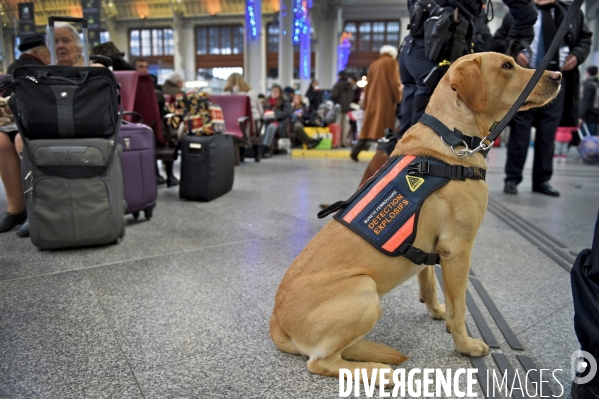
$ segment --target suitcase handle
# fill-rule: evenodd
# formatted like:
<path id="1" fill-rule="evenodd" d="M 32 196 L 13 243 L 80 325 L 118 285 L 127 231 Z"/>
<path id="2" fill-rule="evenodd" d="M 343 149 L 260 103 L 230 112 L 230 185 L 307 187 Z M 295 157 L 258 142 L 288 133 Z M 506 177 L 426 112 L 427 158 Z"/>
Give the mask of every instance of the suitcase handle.
<path id="1" fill-rule="evenodd" d="M 83 18 L 67 17 L 62 17 L 50 16 L 48 19 L 49 35 L 48 39 L 51 61 L 51 65 L 56 65 L 55 40 L 55 34 L 54 29 L 55 22 L 63 22 L 80 23 L 82 24 L 83 44 L 83 48 L 84 66 L 89 66 L 89 53 L 88 24 L 87 19 Z"/>
<path id="2" fill-rule="evenodd" d="M 87 19 L 83 18 L 71 17 L 64 17 L 50 16 L 48 19 L 48 23 L 50 27 L 54 27 L 55 22 L 64 22 L 77 23 L 81 23 L 83 29 L 87 29 L 88 26 Z"/>

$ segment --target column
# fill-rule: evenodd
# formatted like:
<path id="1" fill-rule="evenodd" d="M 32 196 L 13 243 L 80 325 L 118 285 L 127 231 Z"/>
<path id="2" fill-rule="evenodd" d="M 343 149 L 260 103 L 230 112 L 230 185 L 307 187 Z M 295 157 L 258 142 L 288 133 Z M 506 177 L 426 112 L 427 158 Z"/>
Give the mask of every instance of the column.
<path id="1" fill-rule="evenodd" d="M 402 43 L 404 39 L 408 34 L 409 36 L 409 31 L 407 28 L 409 24 L 410 20 L 410 17 L 400 17 L 400 43 Z"/>
<path id="2" fill-rule="evenodd" d="M 266 92 L 266 47 L 263 33 L 262 16 L 262 4 L 261 0 L 246 0 L 245 11 L 245 26 L 244 49 L 244 78 L 256 94 Z"/>
<path id="3" fill-rule="evenodd" d="M 294 66 L 293 26 L 293 0 L 280 0 L 279 23 L 279 32 L 278 73 L 278 79 L 280 84 L 283 88 L 292 85 Z"/>
<path id="4" fill-rule="evenodd" d="M 327 89 L 331 89 L 337 80 L 337 49 L 339 37 L 337 18 L 338 14 L 336 10 L 331 12 L 321 14 L 313 19 L 314 27 L 314 31 L 316 39 L 316 51 L 315 76 L 318 81 L 321 88 Z"/>
<path id="5" fill-rule="evenodd" d="M 310 30 L 311 26 L 310 21 L 309 8 L 311 5 L 304 1 L 301 5 L 296 16 L 296 24 L 300 21 L 299 28 L 299 68 L 300 90 L 301 93 L 305 93 L 309 87 L 311 76 L 312 67 L 311 54 L 311 39 Z"/>
<path id="6" fill-rule="evenodd" d="M 182 37 L 186 38 L 181 45 L 181 57 L 183 61 L 182 67 L 184 79 L 187 81 L 197 80 L 197 70 L 198 66 L 196 64 L 196 46 L 194 38 L 195 38 L 194 25 L 186 24 L 181 27 L 181 31 Z"/>
<path id="7" fill-rule="evenodd" d="M 127 53 L 128 47 L 128 35 L 126 27 L 119 27 L 117 20 L 113 17 L 107 17 L 106 20 L 107 29 L 109 33 L 110 39 L 121 52 Z M 131 63 L 135 60 L 129 60 Z"/>
<path id="8" fill-rule="evenodd" d="M 185 74 L 185 59 L 183 50 L 184 46 L 184 42 L 189 39 L 185 37 L 185 33 L 183 27 L 183 14 L 179 12 L 173 11 L 173 29 L 174 49 L 173 66 L 174 72 L 180 73 L 187 81 Z M 195 75 L 192 79 L 195 80 Z"/>

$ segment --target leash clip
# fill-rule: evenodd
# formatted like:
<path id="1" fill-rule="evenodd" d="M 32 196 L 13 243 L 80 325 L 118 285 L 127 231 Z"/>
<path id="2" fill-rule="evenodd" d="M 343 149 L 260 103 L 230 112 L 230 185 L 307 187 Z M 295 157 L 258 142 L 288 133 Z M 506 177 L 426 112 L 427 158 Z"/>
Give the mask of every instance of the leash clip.
<path id="1" fill-rule="evenodd" d="M 487 140 L 487 136 L 482 139 L 479 145 L 475 149 L 470 150 L 465 142 L 464 143 L 466 148 L 456 152 L 455 147 L 451 147 L 452 152 L 461 159 L 465 159 L 472 156 L 477 153 L 482 151 L 486 151 L 490 150 L 494 143 L 494 141 L 490 142 L 490 144 L 486 145 L 483 143 Z"/>

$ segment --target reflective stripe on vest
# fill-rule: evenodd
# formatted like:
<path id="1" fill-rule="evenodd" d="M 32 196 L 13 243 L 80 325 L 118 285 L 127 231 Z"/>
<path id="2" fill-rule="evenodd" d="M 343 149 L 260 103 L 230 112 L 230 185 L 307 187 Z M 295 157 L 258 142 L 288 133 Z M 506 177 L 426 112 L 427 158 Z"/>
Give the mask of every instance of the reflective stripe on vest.
<path id="1" fill-rule="evenodd" d="M 414 162 L 427 161 L 431 164 L 447 165 L 443 162 L 429 158 L 419 158 L 408 155 L 390 159 L 377 173 L 377 177 L 366 182 L 348 205 L 336 213 L 334 218 L 359 235 L 380 251 L 389 256 L 400 256 L 415 239 L 419 213 L 425 199 L 433 192 L 446 184 L 451 180 L 447 177 L 442 177 L 426 175 L 422 177 L 412 176 L 407 174 L 408 165 Z"/>

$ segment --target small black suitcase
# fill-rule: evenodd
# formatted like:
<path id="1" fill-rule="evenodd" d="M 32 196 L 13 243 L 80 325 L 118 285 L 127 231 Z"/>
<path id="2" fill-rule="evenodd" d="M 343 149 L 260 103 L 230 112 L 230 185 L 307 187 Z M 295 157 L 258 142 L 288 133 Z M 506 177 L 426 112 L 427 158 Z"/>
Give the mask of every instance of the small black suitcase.
<path id="1" fill-rule="evenodd" d="M 232 136 L 224 134 L 217 134 L 209 136 L 201 136 L 187 135 L 183 136 L 181 143 L 182 156 L 181 165 L 181 176 L 179 190 L 179 198 L 190 200 L 209 201 L 226 193 L 232 189 L 234 179 L 235 149 Z"/>

